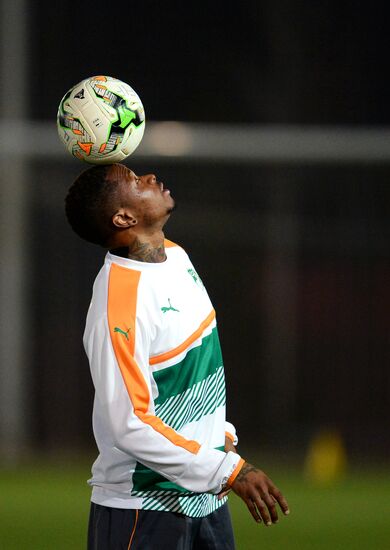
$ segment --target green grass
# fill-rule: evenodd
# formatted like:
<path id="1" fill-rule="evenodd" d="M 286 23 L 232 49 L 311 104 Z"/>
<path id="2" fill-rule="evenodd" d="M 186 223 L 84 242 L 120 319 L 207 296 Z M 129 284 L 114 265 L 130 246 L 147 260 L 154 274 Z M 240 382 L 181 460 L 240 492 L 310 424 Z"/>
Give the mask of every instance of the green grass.
<path id="1" fill-rule="evenodd" d="M 0 514 L 0 549 L 5 550 L 81 550 L 86 548 L 86 527 L 88 519 L 89 489 L 85 482 L 89 474 L 88 467 L 46 465 L 42 467 L 35 466 L 0 471 L 0 491 L 1 495 Z"/>
<path id="2" fill-rule="evenodd" d="M 286 517 L 281 514 L 279 523 L 268 528 L 254 522 L 240 499 L 234 495 L 229 501 L 236 533 L 236 541 L 239 550 L 250 550 L 259 548 L 276 549 L 303 550 L 390 550 L 390 473 L 384 474 L 372 472 L 358 472 L 346 476 L 344 480 L 333 486 L 323 487 L 316 487 L 305 482 L 302 475 L 292 472 L 280 472 L 274 471 L 272 476 L 288 500 L 292 514 Z"/>
<path id="3" fill-rule="evenodd" d="M 273 549 L 304 550 L 388 550 L 390 546 L 390 472 L 367 470 L 351 473 L 341 482 L 331 487 L 315 487 L 305 482 L 299 469 L 284 467 L 273 467 L 268 472 L 289 500 L 291 516 L 280 518 L 279 524 L 268 528 L 255 523 L 243 503 L 234 494 L 229 501 L 236 535 L 237 550 Z M 33 465 L 20 468 L 4 468 L 0 470 L 0 549 L 6 550 L 84 550 L 89 507 L 89 488 L 85 482 L 89 475 L 89 464 L 75 465 L 70 461 L 65 465 L 52 463 L 41 466 Z"/>

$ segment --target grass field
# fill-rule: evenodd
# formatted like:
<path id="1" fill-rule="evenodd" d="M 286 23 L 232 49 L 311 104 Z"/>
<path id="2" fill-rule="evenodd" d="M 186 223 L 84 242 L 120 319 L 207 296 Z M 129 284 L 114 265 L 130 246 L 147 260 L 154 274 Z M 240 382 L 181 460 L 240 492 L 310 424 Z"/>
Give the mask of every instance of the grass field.
<path id="1" fill-rule="evenodd" d="M 290 517 L 281 517 L 279 524 L 268 528 L 255 524 L 243 503 L 234 494 L 229 501 L 235 530 L 237 550 L 273 549 L 304 550 L 390 550 L 390 472 L 378 471 L 367 469 L 350 473 L 342 481 L 331 487 L 315 487 L 305 482 L 299 468 L 270 466 L 267 471 L 288 498 L 291 509 Z M 89 487 L 84 483 L 89 474 L 89 463 L 75 464 L 70 460 L 67 464 L 47 463 L 43 466 L 33 465 L 17 468 L 3 467 L 0 471 L 0 550 L 84 550 L 89 503 Z"/>

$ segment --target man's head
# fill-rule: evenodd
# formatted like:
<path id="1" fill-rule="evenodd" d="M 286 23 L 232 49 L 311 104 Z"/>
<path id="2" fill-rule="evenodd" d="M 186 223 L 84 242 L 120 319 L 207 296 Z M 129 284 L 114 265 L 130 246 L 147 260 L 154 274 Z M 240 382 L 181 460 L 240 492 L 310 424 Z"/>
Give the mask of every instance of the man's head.
<path id="1" fill-rule="evenodd" d="M 158 182 L 154 174 L 139 176 L 122 164 L 112 164 L 114 165 L 95 166 L 83 172 L 72 185 L 65 200 L 67 218 L 74 231 L 84 239 L 107 248 L 113 248 L 130 245 L 136 236 L 151 235 L 162 229 L 174 207 L 174 202 L 168 189 L 164 189 L 162 182 Z"/>

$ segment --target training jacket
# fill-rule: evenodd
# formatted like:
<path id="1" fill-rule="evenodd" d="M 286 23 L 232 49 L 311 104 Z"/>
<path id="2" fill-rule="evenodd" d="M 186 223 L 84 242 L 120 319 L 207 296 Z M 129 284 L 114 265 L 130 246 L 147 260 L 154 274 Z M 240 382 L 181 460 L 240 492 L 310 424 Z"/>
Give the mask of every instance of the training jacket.
<path id="1" fill-rule="evenodd" d="M 244 463 L 241 457 L 233 452 L 224 453 L 225 434 L 237 443 L 235 427 L 225 421 L 225 386 L 224 371 L 214 309 L 204 286 L 185 250 L 166 239 L 165 243 L 167 259 L 161 263 L 147 263 L 124 258 L 108 253 L 95 282 L 84 335 L 84 345 L 88 357 L 95 390 L 93 413 L 93 427 L 99 455 L 92 468 L 92 502 L 113 507 L 175 511 L 190 516 L 205 516 L 226 502 L 226 498 L 218 500 L 217 495 L 226 483 L 232 483 Z"/>

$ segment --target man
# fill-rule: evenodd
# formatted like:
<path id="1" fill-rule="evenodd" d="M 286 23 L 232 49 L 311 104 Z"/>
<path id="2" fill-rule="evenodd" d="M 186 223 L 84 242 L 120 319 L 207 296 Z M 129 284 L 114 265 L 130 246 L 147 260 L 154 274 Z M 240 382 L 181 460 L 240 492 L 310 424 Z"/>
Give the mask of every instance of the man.
<path id="1" fill-rule="evenodd" d="M 236 437 L 234 425 L 225 422 L 225 392 L 224 375 L 214 310 L 202 282 L 184 250 L 164 238 L 163 228 L 174 208 L 174 201 L 168 189 L 151 174 L 138 177 L 124 165 L 94 166 L 81 174 L 70 189 L 66 201 L 66 213 L 71 226 L 79 236 L 109 249 L 105 262 L 94 284 L 93 295 L 87 318 L 84 341 L 95 389 L 93 424 L 99 455 L 92 468 L 92 498 L 88 542 L 89 550 L 141 549 L 146 550 L 234 549 L 234 543 L 226 496 L 231 488 L 244 500 L 255 520 L 270 525 L 277 522 L 276 501 L 285 514 L 289 513 L 285 498 L 264 473 L 247 463 L 235 452 Z"/>

